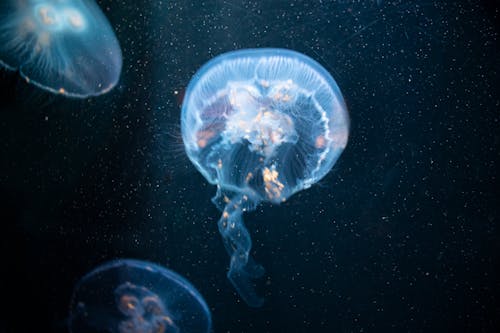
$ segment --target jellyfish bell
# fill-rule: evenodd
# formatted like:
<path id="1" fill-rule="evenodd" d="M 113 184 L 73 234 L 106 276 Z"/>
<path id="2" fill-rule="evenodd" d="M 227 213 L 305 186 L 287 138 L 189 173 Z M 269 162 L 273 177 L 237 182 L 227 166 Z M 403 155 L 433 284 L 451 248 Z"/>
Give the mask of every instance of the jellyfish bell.
<path id="1" fill-rule="evenodd" d="M 243 299 L 251 306 L 262 305 L 262 299 L 254 292 L 251 280 L 262 275 L 263 269 L 250 259 L 251 240 L 242 220 L 242 213 L 253 209 L 261 202 L 281 203 L 298 191 L 308 188 L 326 175 L 335 163 L 347 144 L 349 128 L 349 118 L 341 92 L 332 76 L 319 63 L 308 57 L 292 50 L 263 48 L 234 51 L 219 56 L 211 60 L 198 71 L 189 84 L 182 104 L 181 129 L 187 156 L 210 183 L 217 185 L 217 193 L 213 201 L 223 213 L 218 225 L 227 250 L 231 258 L 228 277 Z"/>
<path id="2" fill-rule="evenodd" d="M 53 93 L 80 98 L 103 94 L 111 90 L 119 81 L 122 65 L 122 53 L 115 35 L 107 19 L 93 0 L 3 0 L 0 4 L 0 65 L 11 70 L 18 70 L 26 81 Z"/>
<path id="3" fill-rule="evenodd" d="M 209 309 L 202 296 L 191 283 L 176 273 L 154 263 L 130 259 L 120 259 L 104 263 L 81 278 L 76 285 L 72 295 L 70 308 L 69 329 L 71 333 L 96 333 L 100 332 L 125 333 L 153 332 L 158 333 L 208 333 L 211 328 L 211 317 Z"/>

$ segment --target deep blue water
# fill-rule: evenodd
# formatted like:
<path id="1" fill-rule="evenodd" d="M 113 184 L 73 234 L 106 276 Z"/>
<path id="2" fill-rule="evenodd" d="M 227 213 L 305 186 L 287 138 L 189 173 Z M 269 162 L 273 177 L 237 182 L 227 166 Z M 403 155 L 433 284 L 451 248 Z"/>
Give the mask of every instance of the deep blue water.
<path id="1" fill-rule="evenodd" d="M 119 86 L 104 96 L 80 100 L 51 95 L 23 82 L 15 73 L 0 71 L 0 180 L 3 272 L 0 287 L 7 310 L 0 315 L 0 332 L 65 332 L 71 292 L 79 278 L 106 260 L 132 258 L 155 262 L 184 276 L 201 292 L 212 312 L 214 332 L 498 332 L 500 325 L 500 308 L 498 172 L 500 158 L 499 71 L 499 8 L 497 2 L 343 1 L 316 0 L 266 1 L 218 0 L 202 1 L 102 1 L 98 2 L 114 28 L 123 52 L 123 71 Z M 207 183 L 185 156 L 179 128 L 182 96 L 189 81 L 202 64 L 225 51 L 257 47 L 279 47 L 292 49 L 314 58 L 333 75 L 344 95 L 351 119 L 350 139 L 345 150 L 331 172 L 319 184 L 296 194 L 280 205 L 263 205 L 244 217 L 254 243 L 252 256 L 267 269 L 257 288 L 266 301 L 260 309 L 249 308 L 238 297 L 226 277 L 227 256 L 216 225 L 221 213 L 210 202 L 217 188 Z M 15 306 L 13 299 L 22 300 L 24 307 Z"/>

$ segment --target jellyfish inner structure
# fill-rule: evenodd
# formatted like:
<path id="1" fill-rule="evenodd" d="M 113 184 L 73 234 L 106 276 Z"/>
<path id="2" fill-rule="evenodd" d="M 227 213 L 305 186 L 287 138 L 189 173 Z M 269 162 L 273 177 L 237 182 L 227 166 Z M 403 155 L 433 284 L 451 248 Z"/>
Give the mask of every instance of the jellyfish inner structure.
<path id="1" fill-rule="evenodd" d="M 281 203 L 298 191 L 309 187 L 327 174 L 337 160 L 347 143 L 349 128 L 349 118 L 340 90 L 331 75 L 313 59 L 294 51 L 282 49 L 250 49 L 231 52 L 212 59 L 195 74 L 187 89 L 182 109 L 181 128 L 186 151 L 191 161 L 210 183 L 217 185 L 217 194 L 212 200 L 222 213 L 218 225 L 225 247 L 231 258 L 227 276 L 245 302 L 252 306 L 262 306 L 263 299 L 256 294 L 252 279 L 262 276 L 264 269 L 249 257 L 252 244 L 250 235 L 242 220 L 242 213 L 253 210 L 260 202 Z"/>

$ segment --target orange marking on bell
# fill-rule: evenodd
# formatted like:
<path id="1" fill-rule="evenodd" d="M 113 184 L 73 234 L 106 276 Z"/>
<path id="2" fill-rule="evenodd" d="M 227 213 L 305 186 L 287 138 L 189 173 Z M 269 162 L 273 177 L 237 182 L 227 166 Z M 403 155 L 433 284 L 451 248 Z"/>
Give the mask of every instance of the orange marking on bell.
<path id="1" fill-rule="evenodd" d="M 246 184 L 247 183 L 253 178 L 253 173 L 251 172 L 249 172 L 246 177 L 245 180 Z"/>
<path id="2" fill-rule="evenodd" d="M 321 135 L 317 137 L 315 141 L 315 147 L 319 149 L 324 148 L 326 143 L 325 138 L 323 135 Z"/>
<path id="3" fill-rule="evenodd" d="M 202 148 L 206 147 L 206 146 L 208 142 L 215 134 L 213 131 L 209 130 L 199 130 L 196 135 L 197 139 L 197 143 L 198 147 Z"/>

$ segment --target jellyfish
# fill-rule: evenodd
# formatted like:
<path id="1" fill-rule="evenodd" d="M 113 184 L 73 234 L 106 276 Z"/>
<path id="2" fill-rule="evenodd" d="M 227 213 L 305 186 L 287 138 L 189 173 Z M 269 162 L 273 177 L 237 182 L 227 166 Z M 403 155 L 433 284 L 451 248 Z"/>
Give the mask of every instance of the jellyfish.
<path id="1" fill-rule="evenodd" d="M 70 312 L 69 328 L 72 333 L 95 333 L 99 332 L 122 333 L 200 333 L 209 332 L 211 328 L 211 316 L 208 308 L 202 296 L 189 282 L 176 273 L 153 263 L 129 259 L 120 259 L 105 263 L 84 276 L 77 284 L 72 296 Z"/>
<path id="2" fill-rule="evenodd" d="M 93 0 L 2 0 L 0 4 L 0 65 L 10 70 L 17 70 L 26 81 L 53 93 L 79 98 L 103 94 L 111 90 L 118 82 L 122 66 L 122 53 L 116 37 L 107 19 Z"/>
<path id="3" fill-rule="evenodd" d="M 262 276 L 265 270 L 248 255 L 252 245 L 250 236 L 242 220 L 242 213 L 253 210 L 261 201 L 276 204 L 283 202 L 296 192 L 308 188 L 326 175 L 334 165 L 347 144 L 349 129 L 349 117 L 340 90 L 332 76 L 316 61 L 300 53 L 284 49 L 263 48 L 233 51 L 219 56 L 211 60 L 196 73 L 188 85 L 183 102 L 181 114 L 181 131 L 186 153 L 191 161 L 208 182 L 217 186 L 217 193 L 212 200 L 222 213 L 217 225 L 231 259 L 227 276 L 241 297 L 249 306 L 262 306 L 263 300 L 254 290 L 253 280 Z"/>

